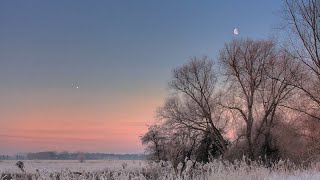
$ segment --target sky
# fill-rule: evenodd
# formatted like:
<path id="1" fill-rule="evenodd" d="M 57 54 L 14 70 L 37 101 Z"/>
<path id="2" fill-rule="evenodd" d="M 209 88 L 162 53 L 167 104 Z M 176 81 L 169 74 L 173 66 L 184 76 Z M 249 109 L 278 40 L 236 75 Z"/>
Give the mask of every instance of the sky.
<path id="1" fill-rule="evenodd" d="M 163 102 L 168 92 L 167 84 L 171 76 L 172 69 L 187 62 L 190 57 L 208 55 L 215 60 L 223 45 L 235 38 L 265 38 L 274 37 L 277 33 L 277 28 L 281 20 L 279 12 L 282 6 L 282 1 L 276 0 L 209 0 L 199 1 L 179 0 L 175 1 L 167 0 L 141 0 L 133 1 L 116 0 L 100 1 L 74 0 L 66 1 L 32 0 L 28 1 L 18 0 L 14 1 L 0 1 L 0 154 L 10 154 L 51 150 L 60 151 L 80 151 L 114 153 L 144 153 L 139 137 L 147 131 L 147 125 L 155 122 L 155 111 Z M 239 34 L 233 35 L 233 28 L 238 28 Z"/>

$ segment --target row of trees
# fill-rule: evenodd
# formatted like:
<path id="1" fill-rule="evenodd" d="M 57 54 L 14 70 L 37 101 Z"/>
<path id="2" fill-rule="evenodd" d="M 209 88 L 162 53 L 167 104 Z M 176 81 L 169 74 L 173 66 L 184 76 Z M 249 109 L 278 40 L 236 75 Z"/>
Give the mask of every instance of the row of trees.
<path id="1" fill-rule="evenodd" d="M 307 161 L 314 158 L 320 149 L 320 44 L 320 2 L 316 0 L 302 0 L 294 1 L 286 0 L 284 12 L 286 27 L 290 32 L 290 46 L 281 47 L 271 40 L 258 40 L 246 39 L 234 40 L 226 44 L 220 52 L 217 62 L 205 57 L 194 57 L 186 64 L 174 70 L 172 79 L 169 83 L 170 93 L 164 104 L 157 112 L 158 120 L 141 139 L 147 147 L 149 158 L 157 161 L 162 160 L 170 160 L 175 166 L 187 158 L 196 161 L 207 161 L 211 158 L 220 157 L 227 159 L 234 159 L 245 155 L 252 160 L 257 160 L 261 157 L 267 163 L 283 158 L 289 158 L 294 161 Z"/>
<path id="2" fill-rule="evenodd" d="M 12 156 L 4 155 L 0 155 L 0 160 L 8 160 L 12 159 L 19 160 L 25 159 L 30 160 L 38 159 L 36 160 L 77 160 L 81 161 L 88 160 L 99 160 L 103 159 L 116 160 L 142 160 L 146 157 L 142 154 L 115 154 L 99 153 L 79 152 L 69 152 L 65 151 L 61 152 L 51 151 L 45 151 L 43 152 L 38 152 L 30 153 L 19 155 Z"/>

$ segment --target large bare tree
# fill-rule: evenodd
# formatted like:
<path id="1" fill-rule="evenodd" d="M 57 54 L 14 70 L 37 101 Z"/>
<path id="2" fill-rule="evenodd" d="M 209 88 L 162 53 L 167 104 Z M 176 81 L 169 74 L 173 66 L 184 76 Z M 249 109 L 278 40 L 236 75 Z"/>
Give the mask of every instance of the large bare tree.
<path id="1" fill-rule="evenodd" d="M 304 113 L 316 119 L 320 120 L 320 114 L 318 113 L 320 108 L 320 0 L 284 0 L 285 4 L 284 11 L 285 28 L 291 30 L 288 32 L 291 32 L 289 38 L 292 45 L 288 52 L 296 59 L 300 61 L 307 71 L 304 73 L 305 81 L 299 81 L 291 84 L 299 88 L 303 93 L 305 97 L 300 98 L 309 103 L 308 104 L 307 108 L 294 106 L 289 106 L 287 107 Z"/>
<path id="2" fill-rule="evenodd" d="M 233 113 L 238 114 L 237 119 L 242 119 L 245 125 L 245 131 L 244 135 L 248 144 L 248 154 L 251 159 L 255 159 L 261 149 L 258 144 L 264 136 L 263 144 L 268 149 L 271 129 L 276 118 L 276 114 L 278 107 L 288 99 L 295 87 L 285 82 L 292 80 L 294 67 L 290 63 L 289 58 L 283 50 L 281 54 L 272 41 L 264 40 L 235 40 L 225 45 L 224 49 L 220 53 L 219 60 L 221 64 L 229 86 L 227 92 L 230 99 L 221 99 L 220 105 L 228 109 Z"/>
<path id="3" fill-rule="evenodd" d="M 215 112 L 216 99 L 215 95 L 217 78 L 214 72 L 213 63 L 208 57 L 196 58 L 198 57 L 193 57 L 190 62 L 174 70 L 172 80 L 169 85 L 172 94 L 166 101 L 164 106 L 159 109 L 158 113 L 159 119 L 164 119 L 169 126 L 177 128 L 177 129 L 182 128 L 191 129 L 205 133 L 209 133 L 212 139 L 214 144 L 222 155 L 227 149 L 226 141 L 222 133 L 223 128 L 220 116 Z"/>

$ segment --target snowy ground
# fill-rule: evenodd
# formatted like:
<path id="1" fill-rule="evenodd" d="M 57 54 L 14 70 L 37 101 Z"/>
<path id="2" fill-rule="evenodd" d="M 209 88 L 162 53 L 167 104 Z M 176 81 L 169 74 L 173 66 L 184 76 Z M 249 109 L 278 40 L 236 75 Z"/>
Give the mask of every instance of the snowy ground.
<path id="1" fill-rule="evenodd" d="M 116 171 L 122 169 L 125 165 L 126 169 L 135 170 L 141 169 L 147 166 L 146 165 L 145 161 L 137 160 L 89 160 L 82 163 L 78 161 L 74 160 L 24 160 L 25 170 L 29 173 L 35 173 L 37 169 L 41 171 L 54 172 L 59 172 L 67 169 L 71 171 L 81 172 L 85 171 L 87 172 L 98 171 L 102 171 L 106 169 Z M 14 164 L 18 161 L 10 160 L 0 161 L 0 172 L 4 172 L 19 173 L 21 172 L 19 168 Z"/>
<path id="2" fill-rule="evenodd" d="M 207 164 L 197 164 L 193 167 L 191 162 L 186 162 L 186 167 L 181 173 L 179 170 L 175 171 L 170 163 L 165 162 L 159 163 L 149 163 L 145 161 L 133 160 L 110 160 L 88 161 L 81 163 L 77 161 L 62 161 L 24 161 L 26 172 L 32 175 L 34 179 L 57 179 L 58 175 L 60 180 L 67 179 L 120 179 L 118 180 L 127 179 L 184 179 L 209 180 L 213 179 L 238 180 L 256 179 L 260 180 L 281 180 L 285 179 L 292 180 L 298 180 L 302 179 L 311 180 L 320 180 L 320 164 L 315 164 L 307 169 L 301 170 L 303 169 L 288 170 L 287 166 L 279 163 L 272 169 L 265 168 L 260 166 L 254 166 L 248 167 L 245 163 L 239 162 L 236 164 L 223 164 L 220 162 L 214 162 Z M 2 174 L 17 174 L 22 172 L 15 166 L 16 161 L 0 161 L 0 178 Z M 75 175 L 74 172 L 78 172 L 82 175 Z"/>
<path id="3" fill-rule="evenodd" d="M 264 179 L 268 180 L 320 180 L 320 173 L 318 172 L 304 172 L 306 173 L 301 172 L 303 173 L 298 173 L 294 175 L 274 175 Z"/>

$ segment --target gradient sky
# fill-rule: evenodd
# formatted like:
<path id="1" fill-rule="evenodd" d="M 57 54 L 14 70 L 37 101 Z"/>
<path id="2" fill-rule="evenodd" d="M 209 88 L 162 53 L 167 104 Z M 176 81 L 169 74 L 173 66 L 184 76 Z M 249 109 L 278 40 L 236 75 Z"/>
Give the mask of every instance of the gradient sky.
<path id="1" fill-rule="evenodd" d="M 139 138 L 147 129 L 146 125 L 153 123 L 156 108 L 161 105 L 165 97 L 171 70 L 187 61 L 189 57 L 207 55 L 216 58 L 219 50 L 225 43 L 235 38 L 266 38 L 274 35 L 275 29 L 280 22 L 279 14 L 282 4 L 280 0 L 222 0 L 194 1 L 148 0 L 126 1 L 120 0 L 100 1 L 76 0 L 64 1 L 34 0 L 28 1 L 22 0 L 12 1 L 0 1 L 0 154 L 13 154 L 19 152 L 57 150 L 120 153 L 140 153 L 144 151 Z M 236 26 L 241 33 L 237 36 L 233 35 L 233 30 Z"/>

